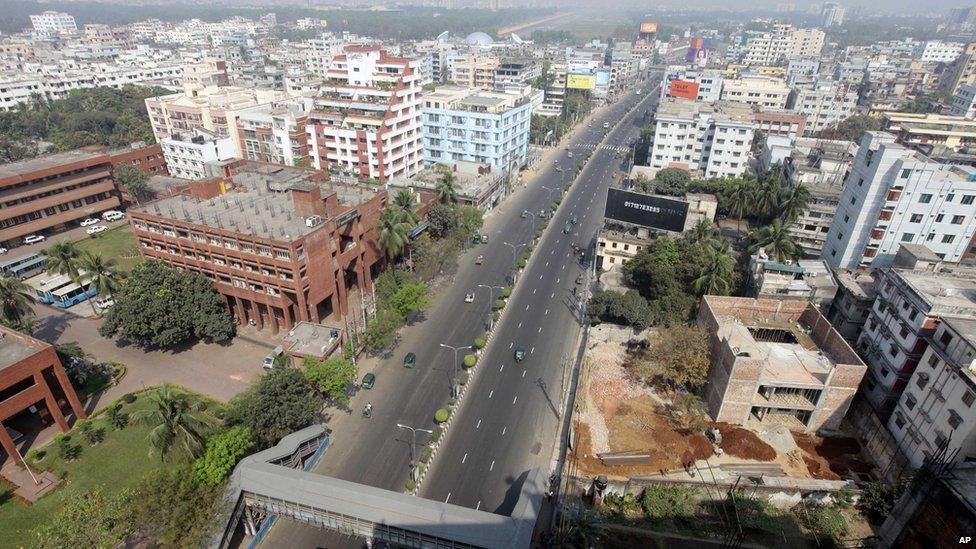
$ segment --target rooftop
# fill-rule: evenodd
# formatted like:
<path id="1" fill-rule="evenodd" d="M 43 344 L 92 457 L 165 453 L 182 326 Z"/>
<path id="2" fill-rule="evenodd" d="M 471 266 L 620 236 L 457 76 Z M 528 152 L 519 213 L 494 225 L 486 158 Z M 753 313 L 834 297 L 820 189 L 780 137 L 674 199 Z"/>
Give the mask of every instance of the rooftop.
<path id="1" fill-rule="evenodd" d="M 39 171 L 53 168 L 72 163 L 103 158 L 108 163 L 106 154 L 77 149 L 64 152 L 51 154 L 0 165 L 0 179 L 17 177 L 27 175 Z"/>
<path id="2" fill-rule="evenodd" d="M 835 275 L 839 285 L 847 290 L 855 297 L 859 299 L 873 299 L 877 292 L 875 285 L 875 280 L 873 275 L 870 271 L 860 270 L 836 270 Z"/>
<path id="3" fill-rule="evenodd" d="M 661 101 L 657 111 L 656 118 L 669 118 L 690 119 L 700 115 L 709 116 L 717 120 L 732 122 L 753 123 L 754 117 L 752 107 L 745 103 L 732 101 L 699 102 L 673 98 L 666 98 Z"/>
<path id="4" fill-rule="evenodd" d="M 47 344 L 35 339 L 4 327 L 0 327 L 0 370 L 10 367 L 31 356 L 37 353 L 44 348 Z"/>
<path id="5" fill-rule="evenodd" d="M 336 347 L 341 337 L 342 327 L 338 326 L 330 326 L 302 321 L 296 324 L 286 335 L 283 340 L 283 346 L 286 351 L 297 355 L 323 358 L 329 355 Z"/>
<path id="6" fill-rule="evenodd" d="M 916 294 L 930 306 L 929 314 L 967 318 L 976 318 L 976 270 L 963 268 L 956 270 L 949 270 L 942 272 L 915 271 L 892 269 Z"/>

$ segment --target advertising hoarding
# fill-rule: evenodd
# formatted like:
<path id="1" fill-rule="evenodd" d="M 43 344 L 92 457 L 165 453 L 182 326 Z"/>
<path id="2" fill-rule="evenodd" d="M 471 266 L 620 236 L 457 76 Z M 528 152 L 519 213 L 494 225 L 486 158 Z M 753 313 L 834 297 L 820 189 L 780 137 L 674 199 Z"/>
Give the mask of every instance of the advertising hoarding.
<path id="1" fill-rule="evenodd" d="M 688 202 L 611 188 L 608 192 L 605 213 L 606 218 L 651 228 L 679 233 L 683 232 L 688 212 Z"/>
<path id="2" fill-rule="evenodd" d="M 572 74 L 578 74 L 591 75 L 595 73 L 599 65 L 598 61 L 583 59 L 569 59 L 567 62 L 567 73 Z"/>
<path id="3" fill-rule="evenodd" d="M 596 86 L 605 86 L 609 85 L 610 79 L 610 70 L 599 70 L 596 74 Z"/>
<path id="4" fill-rule="evenodd" d="M 567 74 L 566 89 L 574 89 L 591 90 L 596 87 L 596 75 Z"/>
<path id="5" fill-rule="evenodd" d="M 671 80 L 668 84 L 667 96 L 672 97 L 685 99 L 696 100 L 698 96 L 699 84 L 692 82 L 681 80 Z"/>
<path id="6" fill-rule="evenodd" d="M 657 23 L 653 22 L 645 22 L 640 25 L 640 33 L 645 34 L 652 34 L 657 32 Z"/>

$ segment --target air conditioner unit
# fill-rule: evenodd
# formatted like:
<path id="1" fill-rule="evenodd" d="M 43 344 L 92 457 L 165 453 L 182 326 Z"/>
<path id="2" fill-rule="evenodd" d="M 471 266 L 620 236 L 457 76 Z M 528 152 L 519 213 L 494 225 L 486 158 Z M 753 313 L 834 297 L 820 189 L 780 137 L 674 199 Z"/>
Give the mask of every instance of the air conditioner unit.
<path id="1" fill-rule="evenodd" d="M 321 224 L 322 220 L 321 216 L 317 215 L 313 215 L 305 218 L 305 223 L 307 227 L 314 227 Z"/>

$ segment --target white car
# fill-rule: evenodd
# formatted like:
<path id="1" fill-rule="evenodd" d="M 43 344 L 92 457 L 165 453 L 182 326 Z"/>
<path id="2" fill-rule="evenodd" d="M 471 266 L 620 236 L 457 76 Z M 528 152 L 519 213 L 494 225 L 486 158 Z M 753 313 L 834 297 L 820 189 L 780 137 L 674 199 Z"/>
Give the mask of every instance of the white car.
<path id="1" fill-rule="evenodd" d="M 107 211 L 102 214 L 102 218 L 107 221 L 114 221 L 123 219 L 126 215 L 123 213 L 118 211 L 110 210 L 112 211 Z"/>
<path id="2" fill-rule="evenodd" d="M 114 299 L 111 297 L 104 298 L 98 298 L 93 301 L 96 307 L 103 310 L 112 307 L 114 304 Z"/>
<path id="3" fill-rule="evenodd" d="M 81 220 L 80 226 L 85 227 L 97 224 L 100 220 L 96 218 L 87 218 L 82 221 Z"/>
<path id="4" fill-rule="evenodd" d="M 104 231 L 108 230 L 108 227 L 104 225 L 98 225 L 90 227 L 85 231 L 89 235 L 95 235 Z"/>
<path id="5" fill-rule="evenodd" d="M 3 247 L 0 247 L 0 255 L 4 255 L 4 254 L 8 253 L 8 249 Z"/>
<path id="6" fill-rule="evenodd" d="M 24 244 L 33 244 L 45 241 L 47 239 L 41 235 L 30 235 L 24 238 Z"/>
<path id="7" fill-rule="evenodd" d="M 467 292 L 464 298 L 464 302 L 466 303 L 470 303 L 474 302 L 475 298 L 475 294 L 471 292 Z"/>

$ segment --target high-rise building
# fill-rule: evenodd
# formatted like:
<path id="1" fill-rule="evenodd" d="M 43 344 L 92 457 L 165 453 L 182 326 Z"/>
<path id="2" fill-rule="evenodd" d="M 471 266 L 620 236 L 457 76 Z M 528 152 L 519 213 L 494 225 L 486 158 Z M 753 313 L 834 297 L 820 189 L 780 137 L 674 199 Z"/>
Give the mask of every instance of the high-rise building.
<path id="1" fill-rule="evenodd" d="M 219 136 L 201 128 L 195 128 L 189 131 L 174 134 L 161 140 L 162 151 L 170 175 L 184 179 L 203 179 L 206 175 L 205 164 L 219 161 L 228 160 L 237 157 L 237 144 L 230 136 Z"/>
<path id="2" fill-rule="evenodd" d="M 837 25 L 842 25 L 846 14 L 846 9 L 838 3 L 834 2 L 825 2 L 821 11 L 822 21 L 822 27 L 827 28 Z"/>
<path id="3" fill-rule="evenodd" d="M 237 121 L 239 141 L 238 148 L 243 158 L 250 160 L 293 166 L 310 166 L 309 154 L 310 148 L 306 128 L 308 124 L 308 116 L 313 107 L 314 100 L 310 97 L 297 97 L 241 109 L 238 114 Z"/>
<path id="4" fill-rule="evenodd" d="M 972 84 L 976 83 L 976 42 L 967 44 L 964 50 L 948 68 L 941 75 L 939 81 L 939 89 L 944 92 L 953 95 L 957 94 L 964 84 Z"/>
<path id="5" fill-rule="evenodd" d="M 960 87 L 959 92 L 954 95 L 952 103 L 950 107 L 949 116 L 963 117 L 969 119 L 976 119 L 976 84 L 965 84 Z"/>
<path id="6" fill-rule="evenodd" d="M 40 14 L 30 15 L 31 24 L 34 30 L 39 33 L 44 34 L 73 33 L 77 32 L 77 26 L 74 17 L 66 13 L 49 10 Z"/>
<path id="7" fill-rule="evenodd" d="M 684 169 L 706 178 L 737 177 L 746 171 L 750 154 L 755 124 L 751 107 L 745 104 L 725 102 L 703 103 L 668 98 L 662 101 L 656 112 L 654 137 L 648 153 L 648 162 L 651 167 L 661 169 L 672 167 Z"/>
<path id="8" fill-rule="evenodd" d="M 847 179 L 821 255 L 833 267 L 852 269 L 860 266 L 883 267 L 891 264 L 901 244 L 923 244 L 946 261 L 957 262 L 962 258 L 976 229 L 976 193 L 972 181 L 976 180 L 976 168 L 936 163 L 916 151 L 895 142 L 895 136 L 885 132 L 866 132 Z"/>
<path id="9" fill-rule="evenodd" d="M 359 177 L 386 180 L 391 177 L 402 177 L 414 174 L 422 167 L 422 133 L 419 61 L 411 58 L 390 56 L 381 46 L 345 46 L 343 54 L 335 57 L 310 115 L 308 128 L 312 164 L 315 168 L 351 172 Z"/>
<path id="10" fill-rule="evenodd" d="M 735 101 L 751 105 L 760 109 L 782 109 L 786 107 L 790 94 L 790 88 L 779 78 L 764 76 L 746 76 L 736 79 L 725 79 L 722 86 L 721 99 L 725 101 Z"/>
<path id="11" fill-rule="evenodd" d="M 807 135 L 816 135 L 828 128 L 855 114 L 857 110 L 858 94 L 856 88 L 837 82 L 822 81 L 808 87 L 794 87 L 789 100 L 789 109 L 807 116 L 807 122 L 805 128 Z"/>

